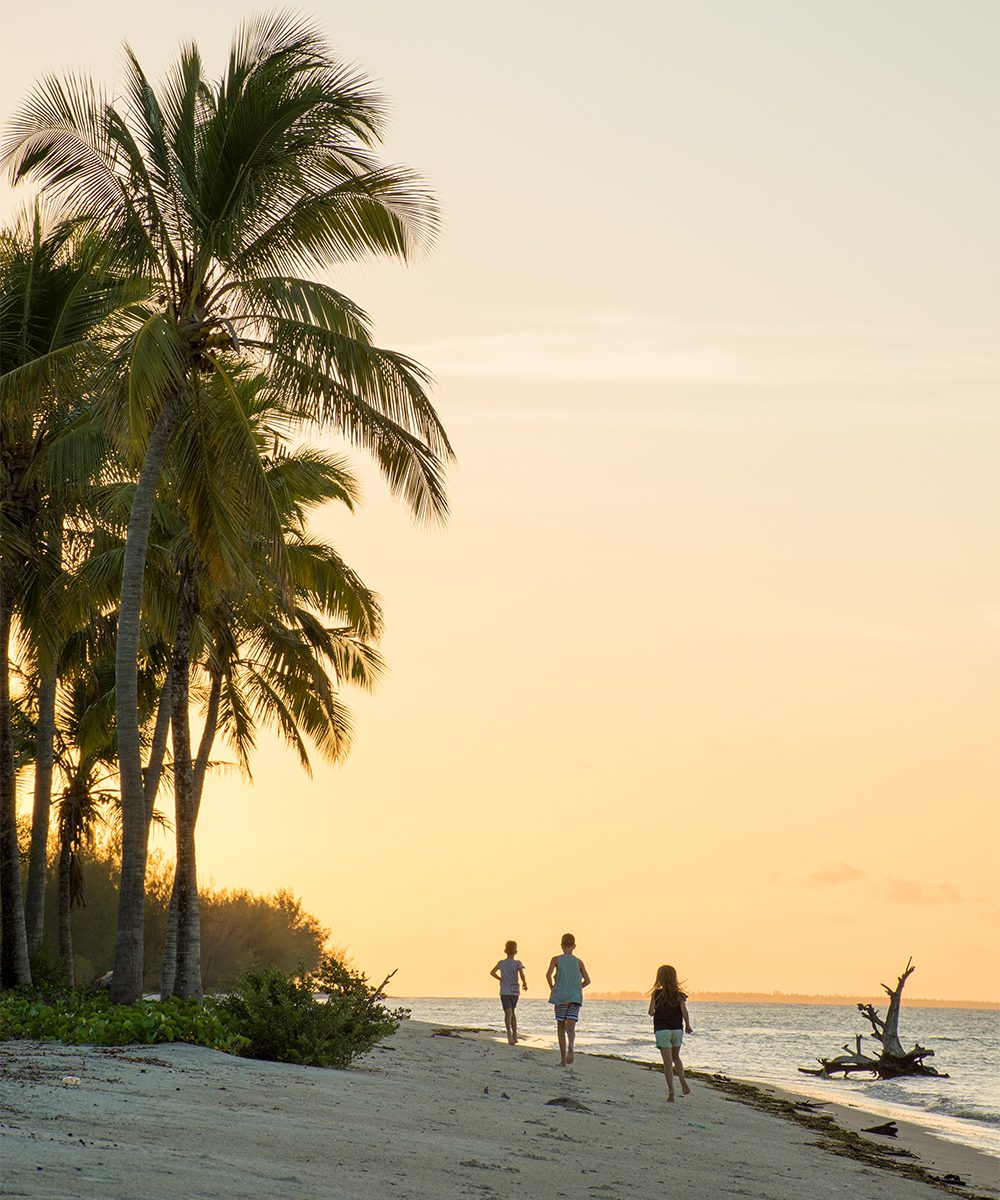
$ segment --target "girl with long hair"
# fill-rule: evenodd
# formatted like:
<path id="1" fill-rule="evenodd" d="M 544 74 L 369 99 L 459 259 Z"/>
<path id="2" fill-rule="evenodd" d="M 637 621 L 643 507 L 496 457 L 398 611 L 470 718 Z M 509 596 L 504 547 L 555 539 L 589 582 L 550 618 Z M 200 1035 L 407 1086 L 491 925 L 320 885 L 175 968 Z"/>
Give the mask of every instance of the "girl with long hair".
<path id="1" fill-rule="evenodd" d="M 678 1078 L 683 1096 L 691 1091 L 686 1079 L 680 1053 L 684 1033 L 693 1033 L 686 1004 L 687 996 L 681 989 L 676 970 L 672 965 L 662 965 L 658 968 L 653 988 L 648 1011 L 653 1020 L 655 1041 L 663 1060 L 663 1069 L 668 1091 L 668 1102 L 675 1101 L 674 1074 Z"/>

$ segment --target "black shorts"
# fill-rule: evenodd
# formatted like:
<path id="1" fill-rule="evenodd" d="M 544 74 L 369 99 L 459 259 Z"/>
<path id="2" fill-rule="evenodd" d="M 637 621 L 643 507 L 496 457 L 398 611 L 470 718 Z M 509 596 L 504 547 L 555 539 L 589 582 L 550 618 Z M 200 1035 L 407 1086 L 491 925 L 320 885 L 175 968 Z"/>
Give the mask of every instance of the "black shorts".
<path id="1" fill-rule="evenodd" d="M 506 1011 L 512 1011 L 516 1008 L 519 996 L 516 994 L 511 995 L 507 994 L 501 994 L 500 998 L 503 1010 Z"/>

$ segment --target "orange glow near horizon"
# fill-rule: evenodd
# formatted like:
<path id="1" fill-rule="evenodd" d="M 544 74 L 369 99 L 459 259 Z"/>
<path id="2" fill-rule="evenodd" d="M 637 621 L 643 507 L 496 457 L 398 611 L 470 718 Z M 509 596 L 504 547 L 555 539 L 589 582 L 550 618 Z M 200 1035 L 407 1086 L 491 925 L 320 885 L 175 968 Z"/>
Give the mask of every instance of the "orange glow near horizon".
<path id="1" fill-rule="evenodd" d="M 991 152 L 999 93 L 992 4 L 885 0 L 876 6 L 790 0 L 673 0 L 651 7 L 643 34 L 592 0 L 564 15 L 514 0 L 499 28 L 490 6 L 389 3 L 389 9 L 314 10 L 342 51 L 381 80 L 396 109 L 388 155 L 424 171 L 444 200 L 442 243 L 413 269 L 363 264 L 332 277 L 374 315 L 382 342 L 413 354 L 437 374 L 435 400 L 457 450 L 447 528 L 417 529 L 357 453 L 366 498 L 358 515 L 329 510 L 315 524 L 385 602 L 387 678 L 375 697 L 348 696 L 357 732 L 349 761 L 306 777 L 276 741 L 262 738 L 252 785 L 225 771 L 209 779 L 199 825 L 199 867 L 205 884 L 292 890 L 373 978 L 398 967 L 394 995 L 493 995 L 489 973 L 508 937 L 518 940 L 531 997 L 545 996 L 544 967 L 569 928 L 599 992 L 648 990 L 659 963 L 674 962 L 690 991 L 872 995 L 914 958 L 913 996 L 1000 1002 L 998 766 L 1000 643 L 996 230 L 1000 169 Z M 9 115 L 38 76 L 76 66 L 114 83 L 125 38 L 155 73 L 181 40 L 195 34 L 213 71 L 244 8 L 232 0 L 146 11 L 111 0 L 83 10 L 64 2 L 38 37 L 37 12 L 16 10 L 0 58 L 0 108 Z"/>

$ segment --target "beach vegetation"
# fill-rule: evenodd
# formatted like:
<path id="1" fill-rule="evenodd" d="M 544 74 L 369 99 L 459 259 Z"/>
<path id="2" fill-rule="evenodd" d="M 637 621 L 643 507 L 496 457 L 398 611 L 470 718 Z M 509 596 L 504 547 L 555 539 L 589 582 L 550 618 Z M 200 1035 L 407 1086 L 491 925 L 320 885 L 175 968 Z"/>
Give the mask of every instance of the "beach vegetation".
<path id="1" fill-rule="evenodd" d="M 131 1005 L 114 1004 L 108 990 L 74 989 L 55 981 L 48 987 L 0 992 L 0 1040 L 27 1039 L 80 1045 L 113 1046 L 184 1042 L 254 1058 L 343 1069 L 395 1030 L 408 1011 L 388 1008 L 383 985 L 376 986 L 336 954 L 324 954 L 314 969 L 286 972 L 272 966 L 250 970 L 243 975 L 228 994 L 203 998 L 143 999 Z"/>
<path id="2" fill-rule="evenodd" d="M 212 993 L 228 990 L 247 970 L 271 966 L 287 973 L 316 969 L 330 941 L 330 931 L 287 889 L 264 895 L 244 889 L 206 888 L 200 894 L 201 958 L 205 992 Z M 85 904 L 71 909 L 74 976 L 83 985 L 91 984 L 111 970 L 115 945 L 119 870 L 118 843 L 113 831 L 106 828 L 79 854 L 79 881 Z M 158 850 L 154 850 L 148 862 L 144 936 L 147 949 L 144 992 L 159 991 L 174 880 L 173 864 Z M 34 987 L 67 982 L 65 966 L 59 955 L 59 906 L 46 908 L 44 938 L 37 952 L 32 953 Z M 57 885 L 58 853 L 50 855 L 49 888 Z"/>
<path id="3" fill-rule="evenodd" d="M 241 1052 L 250 1057 L 343 1069 L 394 1031 L 407 1014 L 405 1010 L 386 1007 L 384 989 L 389 979 L 374 987 L 365 976 L 334 956 L 326 955 L 312 973 L 288 975 L 273 968 L 247 972 L 231 994 L 218 1001 L 245 1043 Z"/>
<path id="4" fill-rule="evenodd" d="M 10 991 L 0 994 L 0 1038 L 59 1042 L 77 1045 L 118 1046 L 181 1041 L 235 1053 L 243 1049 L 241 1037 L 225 1014 L 215 1003 L 173 998 L 167 1001 L 143 1000 L 128 1006 L 115 1005 L 106 991 L 64 989 L 60 991 L 39 994 Z"/>

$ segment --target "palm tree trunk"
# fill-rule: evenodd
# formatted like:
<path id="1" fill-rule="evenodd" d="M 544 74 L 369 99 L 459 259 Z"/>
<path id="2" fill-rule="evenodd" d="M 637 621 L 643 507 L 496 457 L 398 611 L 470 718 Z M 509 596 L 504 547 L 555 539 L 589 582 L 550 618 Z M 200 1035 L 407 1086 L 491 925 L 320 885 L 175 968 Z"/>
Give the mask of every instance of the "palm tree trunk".
<path id="1" fill-rule="evenodd" d="M 143 937 L 145 898 L 145 879 L 148 833 L 139 730 L 137 664 L 145 565 L 155 496 L 169 444 L 180 408 L 180 397 L 172 394 L 165 402 L 150 437 L 133 500 L 125 548 L 116 651 L 116 724 L 118 741 L 122 821 L 122 861 L 117 933 L 110 996 L 114 1003 L 133 1003 L 141 997 L 143 984 Z"/>
<path id="2" fill-rule="evenodd" d="M 197 608 L 197 591 L 193 567 L 186 565 L 182 574 L 172 669 L 172 736 L 174 769 L 176 846 L 175 888 L 177 892 L 177 965 L 172 994 L 183 997 L 202 995 L 200 963 L 200 919 L 196 869 L 194 777 L 190 733 L 189 688 L 191 639 Z"/>
<path id="3" fill-rule="evenodd" d="M 58 648 L 50 645 L 46 648 L 51 658 L 49 662 L 41 661 L 35 751 L 34 790 L 30 846 L 25 904 L 25 920 L 29 951 L 35 951 L 42 945 L 48 841 L 50 821 L 55 732 L 55 711 L 58 675 Z M 48 557 L 53 574 L 57 576 L 63 566 L 64 516 L 56 511 L 51 531 Z"/>
<path id="4" fill-rule="evenodd" d="M 156 719 L 148 759 L 144 774 L 145 810 L 147 833 L 151 824 L 170 730 L 172 707 L 172 671 L 168 671 L 158 698 Z M 166 999 L 172 993 L 176 964 L 176 888 L 173 887 L 168 911 L 161 976 L 161 999 Z M 170 974 L 169 990 L 164 986 L 168 965 Z"/>
<path id="5" fill-rule="evenodd" d="M 198 752 L 193 769 L 194 819 L 196 824 L 199 811 L 206 772 L 211 751 L 217 729 L 222 687 L 222 674 L 216 671 L 212 677 L 206 717 Z M 175 872 L 170 901 L 165 936 L 161 985 L 161 999 L 173 995 L 177 971 L 178 921 L 178 900 L 179 894 Z"/>
<path id="6" fill-rule="evenodd" d="M 0 566 L 0 987 L 27 986 L 31 981 L 27 939 L 25 927 L 16 814 L 16 786 L 10 693 L 9 654 L 12 617 L 8 583 Z"/>
<path id="7" fill-rule="evenodd" d="M 195 822 L 199 813 L 206 773 L 212 748 L 217 730 L 222 688 L 222 672 L 215 671 L 212 675 L 212 679 L 206 713 L 206 717 L 198 752 L 194 765 L 194 784 Z"/>
<path id="8" fill-rule="evenodd" d="M 179 895 L 176 870 L 175 869 L 170 898 L 165 932 L 160 991 L 161 1001 L 174 995 L 177 975 L 178 919 L 178 899 Z"/>
<path id="9" fill-rule="evenodd" d="M 58 946 L 65 973 L 65 980 L 70 987 L 75 986 L 75 971 L 73 955 L 72 928 L 72 908 L 71 875 L 72 851 L 67 834 L 63 832 L 60 839 L 60 850 L 58 862 Z"/>
<path id="10" fill-rule="evenodd" d="M 156 719 L 147 764 L 143 772 L 143 778 L 147 834 L 151 822 L 162 773 L 171 720 L 171 674 L 168 670 L 158 698 Z"/>
<path id="11" fill-rule="evenodd" d="M 42 942 L 44 919 L 44 908 L 54 751 L 57 668 L 54 662 L 43 670 L 40 678 L 35 753 L 34 793 L 28 873 L 25 903 L 25 922 L 29 951 L 37 950 Z"/>

